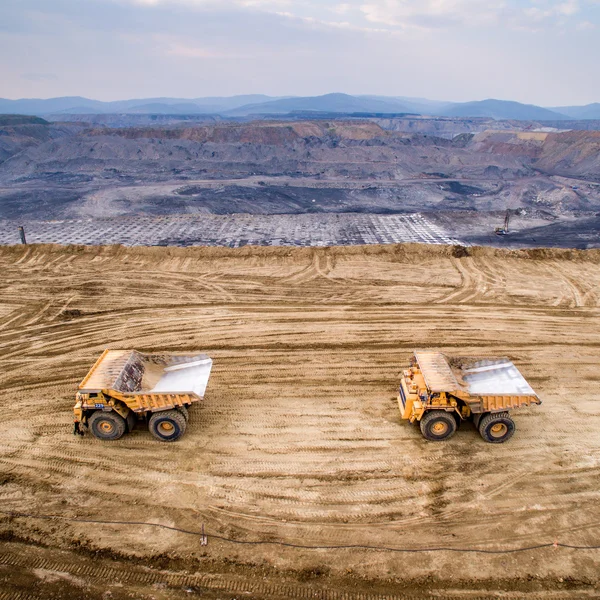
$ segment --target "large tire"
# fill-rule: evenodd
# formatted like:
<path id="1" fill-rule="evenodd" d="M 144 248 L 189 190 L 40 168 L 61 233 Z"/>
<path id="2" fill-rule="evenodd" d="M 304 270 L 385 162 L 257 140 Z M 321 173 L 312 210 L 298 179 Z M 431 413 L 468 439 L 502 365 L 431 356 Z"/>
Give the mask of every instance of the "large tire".
<path id="1" fill-rule="evenodd" d="M 126 430 L 126 422 L 119 414 L 113 411 L 108 412 L 96 411 L 88 418 L 88 427 L 95 437 L 102 440 L 116 440 L 122 437 Z"/>
<path id="2" fill-rule="evenodd" d="M 161 441 L 170 442 L 176 441 L 185 433 L 186 427 L 186 421 L 184 415 L 179 411 L 175 409 L 154 413 L 149 420 L 149 431 L 155 438 Z"/>
<path id="3" fill-rule="evenodd" d="M 186 423 L 189 421 L 189 411 L 187 407 L 183 405 L 179 406 L 175 409 L 178 410 L 184 416 Z"/>
<path id="4" fill-rule="evenodd" d="M 420 422 L 421 431 L 424 437 L 430 441 L 441 441 L 446 440 L 453 436 L 457 428 L 457 423 L 452 413 L 444 411 L 435 410 L 427 412 Z"/>
<path id="5" fill-rule="evenodd" d="M 488 414 L 482 417 L 479 423 L 479 431 L 481 436 L 486 442 L 493 443 L 503 443 L 512 437 L 516 429 L 516 425 L 507 412 L 500 413 Z"/>

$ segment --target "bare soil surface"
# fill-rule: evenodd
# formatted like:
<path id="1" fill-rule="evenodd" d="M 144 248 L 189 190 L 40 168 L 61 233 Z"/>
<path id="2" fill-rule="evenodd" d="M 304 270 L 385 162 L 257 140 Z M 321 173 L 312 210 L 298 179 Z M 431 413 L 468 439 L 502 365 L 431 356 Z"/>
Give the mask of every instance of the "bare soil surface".
<path id="1" fill-rule="evenodd" d="M 600 551 L 554 545 L 599 546 L 598 481 L 600 473 L 600 378 L 598 374 L 600 282 L 599 251 L 549 250 L 511 251 L 440 246 L 391 245 L 341 248 L 156 248 L 21 246 L 0 248 L 0 510 L 0 598 L 322 598 L 358 600 L 405 598 L 591 598 L 599 596 Z M 100 353 L 106 348 L 208 352 L 215 364 L 204 403 L 194 406 L 186 435 L 174 444 L 157 443 L 143 427 L 113 443 L 72 436 L 72 408 L 76 387 Z M 416 427 L 400 420 L 395 396 L 399 374 L 415 347 L 437 347 L 450 354 L 507 356 L 514 360 L 544 403 L 515 413 L 518 433 L 505 445 L 486 444 L 468 422 L 446 443 L 427 443 Z M 202 546 L 202 526 L 209 537 Z"/>

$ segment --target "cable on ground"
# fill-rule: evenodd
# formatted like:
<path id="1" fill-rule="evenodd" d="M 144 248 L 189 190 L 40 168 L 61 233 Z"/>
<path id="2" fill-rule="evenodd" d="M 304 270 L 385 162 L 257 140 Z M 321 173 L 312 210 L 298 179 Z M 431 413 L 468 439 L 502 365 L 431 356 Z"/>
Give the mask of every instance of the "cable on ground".
<path id="1" fill-rule="evenodd" d="M 376 546 L 359 544 L 349 545 L 306 545 L 276 540 L 238 540 L 215 534 L 209 534 L 156 523 L 133 521 L 119 521 L 91 519 L 68 517 L 57 515 L 41 515 L 1 510 L 0 513 L 13 518 L 29 518 L 47 520 L 59 520 L 77 523 L 109 525 L 147 526 L 165 529 L 185 534 L 241 545 L 273 545 L 292 548 L 310 550 L 333 550 L 354 549 L 404 553 L 451 552 L 458 553 L 507 554 L 524 552 L 547 548 L 561 548 L 577 550 L 600 550 L 600 545 L 587 546 L 566 544 L 557 542 L 546 543 L 509 549 L 493 549 L 438 547 L 414 548 L 404 548 L 384 546 Z"/>

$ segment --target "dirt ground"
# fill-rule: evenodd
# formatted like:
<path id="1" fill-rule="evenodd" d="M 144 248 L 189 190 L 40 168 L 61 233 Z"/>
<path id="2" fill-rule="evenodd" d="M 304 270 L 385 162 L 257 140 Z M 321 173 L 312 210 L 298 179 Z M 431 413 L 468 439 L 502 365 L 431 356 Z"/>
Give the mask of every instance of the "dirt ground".
<path id="1" fill-rule="evenodd" d="M 410 598 L 592 598 L 600 596 L 600 550 L 548 547 L 500 555 L 463 550 L 514 550 L 539 544 L 600 545 L 599 491 L 600 463 L 600 251 L 459 249 L 442 246 L 392 245 L 337 248 L 153 248 L 24 246 L 0 248 L 0 556 L 0 600 L 34 598 L 313 598 L 339 600 Z M 157 443 L 142 427 L 113 443 L 72 435 L 72 408 L 76 386 L 106 347 L 146 350 L 206 351 L 215 363 L 204 404 L 193 407 L 186 436 L 174 444 Z M 450 354 L 507 356 L 514 360 L 544 403 L 516 413 L 517 433 L 509 443 L 497 446 L 484 443 L 469 422 L 448 443 L 426 443 L 417 427 L 401 421 L 395 397 L 399 374 L 414 348 L 438 347 Z M 390 551 L 446 548 L 416 553 Z M 142 524 L 153 523 L 194 533 Z M 198 535 L 204 526 L 208 544 Z"/>

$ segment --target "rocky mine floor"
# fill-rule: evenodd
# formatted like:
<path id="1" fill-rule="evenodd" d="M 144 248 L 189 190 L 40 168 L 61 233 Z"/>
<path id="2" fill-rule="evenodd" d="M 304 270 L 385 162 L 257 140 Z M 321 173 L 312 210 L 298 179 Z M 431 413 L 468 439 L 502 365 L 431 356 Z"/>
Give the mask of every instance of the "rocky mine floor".
<path id="1" fill-rule="evenodd" d="M 460 240 L 447 235 L 444 230 L 422 215 L 417 213 L 405 215 L 353 215 L 349 214 L 275 215 L 180 215 L 156 217 L 121 217 L 113 218 L 22 222 L 28 243 L 40 243 L 99 245 L 121 244 L 129 246 L 192 246 L 196 245 L 238 247 L 247 245 L 266 246 L 317 246 L 383 244 L 408 242 L 434 244 L 461 244 Z M 0 221 L 0 244 L 15 244 L 21 242 L 18 227 L 14 221 Z"/>

